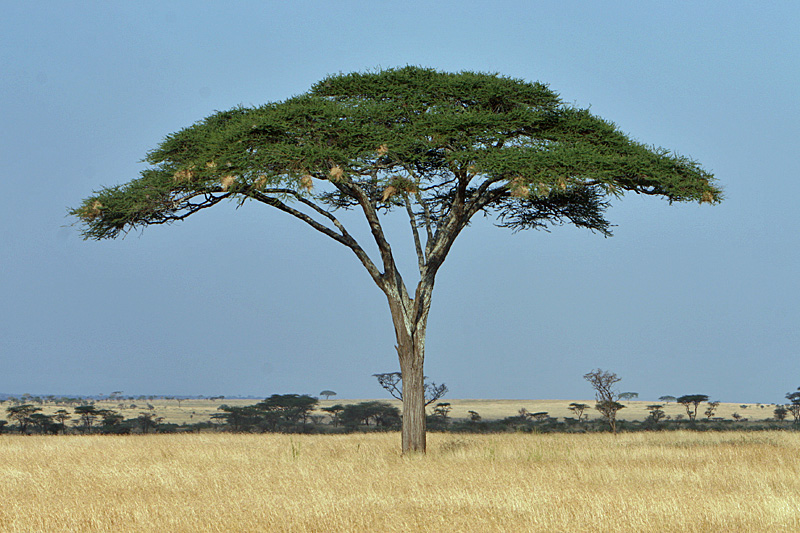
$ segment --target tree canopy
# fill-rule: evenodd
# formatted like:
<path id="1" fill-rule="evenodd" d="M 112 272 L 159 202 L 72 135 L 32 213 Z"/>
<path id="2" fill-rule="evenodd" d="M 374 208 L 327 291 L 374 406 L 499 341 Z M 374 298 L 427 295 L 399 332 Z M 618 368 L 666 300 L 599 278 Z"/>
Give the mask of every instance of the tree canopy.
<path id="1" fill-rule="evenodd" d="M 352 208 L 367 200 L 377 211 L 414 206 L 417 221 L 432 232 L 451 222 L 454 205 L 463 206 L 460 221 L 480 210 L 496 214 L 499 225 L 521 230 L 566 220 L 607 234 L 609 225 L 603 216 L 607 198 L 626 191 L 663 196 L 674 201 L 717 202 L 721 195 L 711 176 L 690 159 L 637 143 L 616 129 L 614 125 L 585 111 L 564 104 L 548 86 L 489 74 L 467 72 L 454 74 L 413 67 L 331 76 L 315 85 L 308 93 L 277 103 L 219 112 L 168 137 L 145 158 L 152 166 L 130 183 L 100 190 L 71 212 L 82 219 L 86 238 L 103 239 L 140 226 L 176 221 L 227 198 L 258 200 L 296 215 L 289 202 Z M 340 227 L 325 230 L 339 240 L 347 240 Z"/>
<path id="2" fill-rule="evenodd" d="M 629 192 L 659 196 L 671 201 L 719 202 L 722 194 L 712 175 L 688 158 L 634 141 L 604 119 L 565 103 L 545 84 L 480 72 L 447 73 L 411 66 L 402 68 L 328 76 L 302 95 L 253 108 L 239 107 L 217 113 L 169 136 L 146 156 L 150 166 L 129 183 L 100 189 L 70 212 L 81 220 L 85 239 L 113 238 L 139 227 L 176 222 L 225 200 L 258 202 L 287 213 L 350 249 L 387 297 L 395 330 L 403 384 L 403 448 L 424 450 L 424 344 L 434 278 L 458 235 L 478 212 L 492 217 L 498 226 L 519 230 L 568 223 L 609 236 L 611 227 L 604 215 L 611 199 Z M 382 226 L 382 215 L 395 209 L 407 215 L 419 270 L 419 281 L 412 291 L 406 286 Z M 337 216 L 337 210 L 358 210 L 365 218 L 379 255 L 372 258 Z"/>

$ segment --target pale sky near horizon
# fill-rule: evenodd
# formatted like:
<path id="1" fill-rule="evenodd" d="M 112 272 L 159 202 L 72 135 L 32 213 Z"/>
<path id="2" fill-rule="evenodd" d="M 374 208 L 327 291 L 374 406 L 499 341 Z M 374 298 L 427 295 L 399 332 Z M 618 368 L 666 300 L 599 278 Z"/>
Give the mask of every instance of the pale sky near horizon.
<path id="1" fill-rule="evenodd" d="M 370 374 L 398 369 L 388 306 L 352 253 L 293 219 L 262 206 L 218 206 L 173 226 L 156 226 L 114 241 L 83 241 L 66 213 L 94 190 L 134 179 L 145 166 L 140 160 L 166 136 L 218 110 L 276 102 L 301 93 L 328 74 L 414 64 L 446 71 L 485 71 L 549 84 L 566 102 L 590 109 L 639 141 L 691 156 L 716 175 L 726 194 L 721 206 L 671 205 L 657 198 L 629 196 L 615 202 L 606 215 L 616 227 L 611 239 L 568 227 L 512 234 L 480 218 L 459 237 L 437 280 L 428 330 L 426 375 L 449 386 L 451 398 L 589 399 L 593 392 L 581 375 L 597 367 L 618 373 L 621 391 L 637 391 L 642 399 L 696 393 L 731 402 L 780 402 L 800 385 L 800 285 L 798 145 L 800 138 L 800 4 L 789 2 L 433 2 L 51 2 L 0 2 L 0 160 L 4 193 L 0 198 L 0 393 L 75 394 L 267 395 L 335 390 L 341 398 L 382 398 L 385 394 Z M 393 247 L 405 254 L 404 269 L 415 266 L 406 221 L 392 225 Z"/>

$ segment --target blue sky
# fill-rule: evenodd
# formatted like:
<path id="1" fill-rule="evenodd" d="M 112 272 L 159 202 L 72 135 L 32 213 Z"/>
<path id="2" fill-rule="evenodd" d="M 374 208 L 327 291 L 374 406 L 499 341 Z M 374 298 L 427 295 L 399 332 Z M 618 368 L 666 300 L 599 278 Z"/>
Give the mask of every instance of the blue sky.
<path id="1" fill-rule="evenodd" d="M 166 136 L 218 110 L 278 101 L 303 92 L 327 74 L 415 64 L 446 71 L 475 70 L 546 82 L 567 101 L 612 121 L 637 140 L 691 156 L 716 175 L 727 197 L 721 206 L 670 205 L 658 199 L 630 196 L 616 202 L 607 215 L 616 226 L 612 239 L 567 227 L 513 234 L 481 219 L 459 237 L 437 280 L 428 330 L 426 375 L 449 386 L 451 398 L 592 398 L 592 391 L 581 375 L 598 366 L 618 373 L 622 390 L 639 392 L 641 398 L 697 393 L 732 402 L 777 402 L 800 385 L 800 336 L 799 163 L 800 9 L 796 3 L 664 2 L 245 2 L 4 2 L 0 19 L 0 171 L 4 188 L 0 203 L 0 393 L 95 394 L 121 390 L 128 394 L 245 395 L 336 390 L 343 399 L 384 396 L 371 374 L 397 370 L 390 316 L 383 297 L 351 252 L 284 215 L 261 206 L 218 206 L 177 225 L 152 227 L 116 241 L 84 242 L 65 213 L 95 189 L 128 181 L 145 168 L 140 160 Z M 410 236 L 398 221 L 392 246 L 405 254 L 405 269 L 414 269 Z"/>

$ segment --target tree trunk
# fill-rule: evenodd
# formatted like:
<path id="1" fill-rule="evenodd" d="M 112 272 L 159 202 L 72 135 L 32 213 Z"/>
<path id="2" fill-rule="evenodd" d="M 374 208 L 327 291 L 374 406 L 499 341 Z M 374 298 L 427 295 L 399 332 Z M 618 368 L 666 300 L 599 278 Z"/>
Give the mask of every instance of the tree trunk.
<path id="1" fill-rule="evenodd" d="M 424 353 L 416 349 L 418 343 L 413 342 L 409 353 L 401 353 L 398 344 L 398 352 L 403 382 L 402 439 L 402 453 L 426 453 L 426 418 L 424 388 L 424 374 L 423 370 L 424 358 Z"/>
<path id="2" fill-rule="evenodd" d="M 402 377 L 402 453 L 426 453 L 426 423 L 424 377 L 424 352 L 427 316 L 430 305 L 424 306 L 421 311 L 413 304 L 413 300 L 390 296 L 389 303 L 395 328 L 397 344 L 396 348 L 398 355 Z"/>

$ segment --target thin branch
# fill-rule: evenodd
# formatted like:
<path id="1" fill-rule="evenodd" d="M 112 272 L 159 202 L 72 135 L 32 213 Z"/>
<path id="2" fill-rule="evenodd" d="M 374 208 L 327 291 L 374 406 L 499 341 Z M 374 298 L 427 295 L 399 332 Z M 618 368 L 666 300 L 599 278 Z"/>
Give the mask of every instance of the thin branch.
<path id="1" fill-rule="evenodd" d="M 427 188 L 421 187 L 422 181 L 413 170 L 404 165 L 404 169 L 412 178 L 416 182 L 415 198 L 422 208 L 424 222 L 427 236 L 426 243 L 426 254 L 428 251 L 428 247 L 433 239 L 432 220 L 431 214 L 428 205 L 422 198 L 421 191 L 434 190 L 441 185 L 437 185 Z"/>
<path id="2" fill-rule="evenodd" d="M 291 190 L 273 189 L 276 191 L 287 192 L 316 211 L 332 220 L 337 227 L 343 233 L 339 234 L 315 220 L 306 214 L 291 207 L 276 198 L 267 195 L 260 191 L 249 191 L 248 193 L 253 199 L 276 208 L 295 217 L 309 225 L 313 228 L 351 249 L 355 254 L 378 286 L 383 288 L 383 278 L 379 270 L 366 253 L 357 242 L 332 215 L 302 196 Z"/>
<path id="3" fill-rule="evenodd" d="M 430 211 L 427 203 L 423 199 L 418 189 L 415 193 L 416 201 L 421 205 L 423 212 L 423 216 L 427 235 L 426 246 L 426 253 L 429 245 L 433 240 L 432 219 Z"/>
<path id="4" fill-rule="evenodd" d="M 418 259 L 418 263 L 421 274 L 425 265 L 425 256 L 422 248 L 418 229 L 415 216 L 412 209 L 409 194 L 405 193 L 403 195 L 407 213 L 408 214 L 413 236 L 416 251 Z"/>
<path id="5" fill-rule="evenodd" d="M 345 194 L 349 195 L 357 200 L 362 209 L 382 258 L 384 269 L 384 274 L 382 278 L 384 282 L 389 281 L 397 288 L 404 302 L 408 300 L 407 290 L 394 260 L 391 247 L 386 238 L 376 209 L 366 192 L 356 183 L 349 179 L 332 183 Z M 382 289 L 387 290 L 385 284 L 378 283 Z"/>

